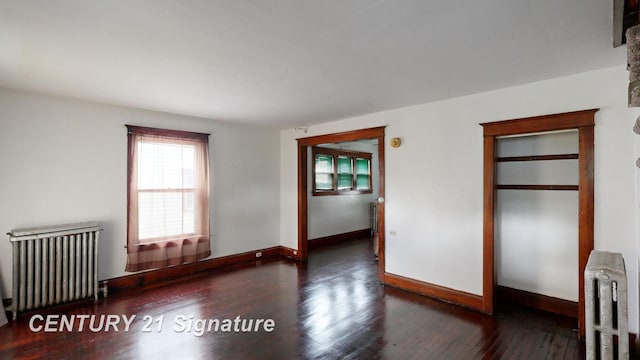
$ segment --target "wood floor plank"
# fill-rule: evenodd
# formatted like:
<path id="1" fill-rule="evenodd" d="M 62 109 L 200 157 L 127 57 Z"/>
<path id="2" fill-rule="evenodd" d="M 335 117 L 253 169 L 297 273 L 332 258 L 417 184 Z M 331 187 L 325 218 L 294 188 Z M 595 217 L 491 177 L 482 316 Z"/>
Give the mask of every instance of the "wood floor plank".
<path id="1" fill-rule="evenodd" d="M 575 320 L 512 305 L 499 305 L 493 317 L 405 291 L 380 285 L 377 279 L 377 264 L 368 241 L 360 240 L 311 249 L 307 265 L 283 259 L 268 260 L 191 276 L 152 287 L 118 293 L 95 304 L 85 303 L 72 307 L 46 309 L 33 314 L 21 314 L 18 320 L 0 328 L 0 358 L 145 359 L 149 358 L 238 359 L 566 359 L 584 358 L 584 345 L 572 330 Z M 33 315 L 116 315 L 137 316 L 128 332 L 83 331 L 35 332 L 29 330 L 29 321 Z M 245 319 L 273 319 L 276 325 L 274 332 L 212 332 L 178 331 L 172 328 L 180 316 L 194 320 L 234 319 L 238 316 Z M 144 332 L 143 316 L 165 320 L 161 331 Z"/>

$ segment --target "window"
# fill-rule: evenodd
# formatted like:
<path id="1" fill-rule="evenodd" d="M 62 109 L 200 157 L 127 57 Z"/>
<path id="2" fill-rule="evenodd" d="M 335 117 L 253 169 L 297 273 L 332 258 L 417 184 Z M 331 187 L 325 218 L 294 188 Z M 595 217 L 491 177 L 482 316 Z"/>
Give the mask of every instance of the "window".
<path id="1" fill-rule="evenodd" d="M 312 147 L 312 158 L 314 162 L 312 178 L 313 180 L 313 195 L 335 195 L 368 193 L 372 193 L 371 161 L 372 155 L 369 153 L 326 148 L 320 147 Z"/>
<path id="2" fill-rule="evenodd" d="M 208 134 L 149 128 L 128 126 L 128 208 L 127 271 L 136 271 L 197 261 L 210 255 L 209 226 L 209 183 Z"/>

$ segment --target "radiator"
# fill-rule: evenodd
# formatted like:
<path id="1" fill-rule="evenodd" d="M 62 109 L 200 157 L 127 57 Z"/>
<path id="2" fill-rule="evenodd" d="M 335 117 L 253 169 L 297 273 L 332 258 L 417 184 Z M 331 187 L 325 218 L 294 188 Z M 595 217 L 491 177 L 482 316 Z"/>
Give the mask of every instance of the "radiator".
<path id="1" fill-rule="evenodd" d="M 378 210 L 377 206 L 378 206 L 377 202 L 372 202 L 370 205 L 370 224 L 371 234 L 372 236 L 378 232 Z"/>
<path id="2" fill-rule="evenodd" d="M 585 269 L 585 307 L 586 359 L 629 359 L 629 346 L 627 300 L 627 281 L 624 260 L 621 254 L 599 251 L 592 251 Z M 617 342 L 617 351 L 614 350 Z"/>
<path id="3" fill-rule="evenodd" d="M 101 230 L 100 225 L 96 222 L 86 222 L 81 223 L 42 227 L 15 229 L 8 233 L 12 244 L 13 256 L 12 313 L 15 321 L 18 312 L 93 297 L 96 302 L 98 297 L 97 259 L 98 247 L 98 240 Z"/>

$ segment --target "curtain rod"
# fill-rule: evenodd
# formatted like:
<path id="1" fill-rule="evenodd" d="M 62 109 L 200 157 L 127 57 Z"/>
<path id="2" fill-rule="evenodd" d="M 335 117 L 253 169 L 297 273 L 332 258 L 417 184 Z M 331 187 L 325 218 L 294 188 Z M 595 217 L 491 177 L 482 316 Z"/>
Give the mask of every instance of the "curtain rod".
<path id="1" fill-rule="evenodd" d="M 208 133 L 204 133 L 188 131 L 147 127 L 132 125 L 125 125 L 128 130 L 128 134 L 152 135 L 169 137 L 188 138 L 195 139 L 208 140 L 208 137 L 212 134 Z"/>

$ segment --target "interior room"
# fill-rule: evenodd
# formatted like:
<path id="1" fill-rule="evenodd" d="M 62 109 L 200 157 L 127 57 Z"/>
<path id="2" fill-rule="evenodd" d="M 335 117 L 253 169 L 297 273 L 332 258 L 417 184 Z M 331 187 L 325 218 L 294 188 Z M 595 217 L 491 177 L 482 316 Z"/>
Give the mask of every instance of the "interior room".
<path id="1" fill-rule="evenodd" d="M 357 141 L 323 144 L 308 148 L 308 164 L 315 164 L 307 168 L 308 230 L 308 240 L 311 247 L 334 242 L 340 242 L 352 239 L 367 239 L 372 242 L 376 227 L 374 208 L 377 202 L 378 194 L 378 178 L 377 139 L 366 139 Z M 325 175 L 321 175 L 320 166 L 316 167 L 315 158 L 326 160 L 327 171 L 332 172 L 334 154 L 337 167 L 343 166 L 346 174 L 345 184 L 336 184 L 336 190 L 340 190 L 340 195 L 334 194 L 330 178 Z M 362 184 L 353 187 L 351 174 L 354 170 L 359 171 Z M 321 178 L 326 181 L 321 184 Z M 353 168 L 362 165 L 357 169 Z"/>
<path id="2" fill-rule="evenodd" d="M 502 1 L 194 1 L 63 1 L 0 0 L 0 232 L 0 294 L 7 318 L 0 318 L 0 358 L 145 358 L 153 356 L 177 358 L 333 358 L 540 358 L 637 357 L 640 328 L 640 160 L 640 36 L 637 0 Z"/>

